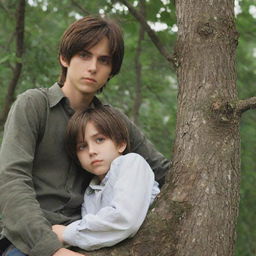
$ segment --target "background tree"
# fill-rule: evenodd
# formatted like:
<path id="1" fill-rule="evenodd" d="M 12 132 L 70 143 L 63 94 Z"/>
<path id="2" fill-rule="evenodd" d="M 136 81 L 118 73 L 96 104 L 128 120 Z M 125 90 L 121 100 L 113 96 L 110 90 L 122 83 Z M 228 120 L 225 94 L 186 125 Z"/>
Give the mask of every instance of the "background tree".
<path id="1" fill-rule="evenodd" d="M 125 60 L 121 74 L 112 80 L 101 98 L 124 110 L 131 117 L 134 95 L 135 74 L 131 68 L 134 64 L 136 44 L 140 25 L 127 8 L 116 1 L 99 1 L 65 0 L 61 1 L 51 0 L 28 0 L 26 12 L 25 43 L 25 52 L 23 56 L 23 70 L 16 94 L 33 87 L 49 86 L 56 81 L 59 71 L 56 57 L 58 40 L 66 26 L 81 15 L 98 12 L 108 14 L 118 19 L 124 29 L 126 48 Z M 161 56 L 147 32 L 142 43 L 141 61 L 142 65 L 141 82 L 142 88 L 141 92 L 143 99 L 139 114 L 139 120 L 140 126 L 161 152 L 170 158 L 170 149 L 174 139 L 177 86 L 174 71 L 165 60 L 162 53 Z M 240 256 L 254 255 L 256 234 L 253 223 L 255 223 L 254 213 L 256 197 L 255 196 L 254 183 L 256 179 L 255 170 L 255 159 L 254 155 L 256 142 L 255 121 L 255 112 L 251 111 L 244 114 L 241 122 L 242 150 L 242 181 L 240 215 L 238 225 L 238 238 L 236 254 Z M 256 3 L 252 0 L 236 1 L 236 21 L 238 30 L 241 35 L 239 40 L 237 64 L 238 76 L 238 90 L 240 98 L 246 98 L 256 95 L 255 80 L 255 32 L 255 18 L 253 10 Z M 10 43 L 12 39 L 11 35 L 15 29 L 15 20 L 9 15 L 17 6 L 17 1 L 0 1 L 0 19 L 1 23 L 0 32 L 0 79 L 1 83 L 0 90 L 0 105 L 3 106 L 3 97 L 6 93 L 6 88 L 11 76 L 11 70 L 9 66 L 15 64 L 14 49 L 15 45 Z M 167 49 L 168 55 L 173 53 L 174 43 L 176 36 L 176 22 L 173 1 L 148 0 L 146 4 L 147 24 L 155 28 L 155 34 L 159 40 Z M 178 219 L 173 219 L 170 213 L 167 219 L 172 218 L 174 224 L 166 227 L 172 231 L 172 236 L 178 228 L 175 221 L 179 221 L 182 211 L 178 207 L 174 215 Z M 138 10 L 137 1 L 125 1 Z M 163 193 L 162 198 L 170 197 L 168 193 Z M 205 17 L 209 13 L 204 11 Z M 180 206 L 179 202 L 174 204 Z M 189 135 L 184 135 L 186 139 Z M 166 248 L 171 251 L 170 247 Z M 164 235 L 161 239 L 165 239 Z"/>
<path id="2" fill-rule="evenodd" d="M 0 124 L 4 122 L 8 114 L 10 107 L 14 100 L 14 95 L 16 87 L 18 83 L 22 68 L 22 60 L 24 44 L 24 32 L 25 8 L 25 4 L 26 6 L 25 0 L 19 0 L 18 2 L 18 6 L 16 12 L 16 29 L 14 35 L 16 44 L 15 65 L 10 67 L 12 70 L 12 77 L 7 89 L 7 93 L 5 99 L 3 109 L 0 115 Z M 5 59 L 4 60 L 8 60 L 8 57 Z M 3 4 L 3 8 L 5 7 Z"/>

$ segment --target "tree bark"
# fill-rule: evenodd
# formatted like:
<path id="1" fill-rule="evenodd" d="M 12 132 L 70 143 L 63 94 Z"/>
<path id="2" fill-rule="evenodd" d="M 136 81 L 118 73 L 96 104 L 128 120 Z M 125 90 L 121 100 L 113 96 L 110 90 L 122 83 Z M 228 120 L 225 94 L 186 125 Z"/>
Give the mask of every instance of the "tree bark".
<path id="1" fill-rule="evenodd" d="M 2 125 L 5 121 L 7 117 L 10 107 L 14 100 L 14 95 L 22 69 L 22 57 L 24 49 L 24 35 L 25 13 L 25 9 L 26 1 L 24 0 L 19 0 L 16 16 L 17 17 L 16 22 L 16 62 L 15 66 L 13 70 L 13 76 L 8 86 L 7 92 L 2 112 L 1 113 L 0 122 Z"/>
<path id="2" fill-rule="evenodd" d="M 101 250 L 86 254 L 96 256 L 104 255 L 169 256 L 230 256 L 234 254 L 235 231 L 239 205 L 240 165 L 240 154 L 239 115 L 235 114 L 233 109 L 220 107 L 235 104 L 239 110 L 239 101 L 237 97 L 235 62 L 235 56 L 238 34 L 235 27 L 234 18 L 234 0 L 176 0 L 178 35 L 175 55 L 178 63 L 177 74 L 179 86 L 177 115 L 176 136 L 174 147 L 173 167 L 167 178 L 166 184 L 162 190 L 159 198 L 149 213 L 147 219 L 134 239 L 129 239 L 113 248 Z M 249 105 L 254 107 L 254 100 Z"/>
<path id="3" fill-rule="evenodd" d="M 234 251 L 235 232 L 239 203 L 240 165 L 240 154 L 239 117 L 227 112 L 217 113 L 212 106 L 218 102 L 224 103 L 237 101 L 235 62 L 235 53 L 238 35 L 235 28 L 234 17 L 234 0 L 228 0 L 206 0 L 188 1 L 176 0 L 177 11 L 178 35 L 176 54 L 179 65 L 177 71 L 179 84 L 176 138 L 174 148 L 173 175 L 173 181 L 175 188 L 170 199 L 180 202 L 187 202 L 191 207 L 188 217 L 182 220 L 176 255 L 233 255 Z"/>

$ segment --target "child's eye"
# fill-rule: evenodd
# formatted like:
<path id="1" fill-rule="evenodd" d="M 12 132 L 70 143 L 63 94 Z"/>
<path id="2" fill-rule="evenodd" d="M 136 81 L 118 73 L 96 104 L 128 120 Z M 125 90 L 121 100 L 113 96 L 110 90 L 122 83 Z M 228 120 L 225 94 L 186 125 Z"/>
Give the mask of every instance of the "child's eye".
<path id="1" fill-rule="evenodd" d="M 86 149 L 87 147 L 87 145 L 85 144 L 78 144 L 77 147 L 77 151 L 82 151 Z"/>
<path id="2" fill-rule="evenodd" d="M 96 143 L 100 144 L 101 143 L 105 141 L 105 138 L 103 137 L 100 137 L 96 138 Z"/>

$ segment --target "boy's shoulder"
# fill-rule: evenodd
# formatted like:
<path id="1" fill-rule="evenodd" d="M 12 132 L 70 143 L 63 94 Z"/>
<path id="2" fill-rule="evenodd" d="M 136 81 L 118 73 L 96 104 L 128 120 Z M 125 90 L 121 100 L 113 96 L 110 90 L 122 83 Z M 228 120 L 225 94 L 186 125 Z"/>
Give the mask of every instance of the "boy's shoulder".
<path id="1" fill-rule="evenodd" d="M 38 106 L 36 105 L 49 106 L 53 106 L 60 102 L 64 95 L 61 89 L 57 83 L 48 88 L 46 87 L 35 88 L 29 89 L 18 95 L 16 102 L 24 102 L 28 101 L 32 103 L 33 105 Z"/>
<path id="2" fill-rule="evenodd" d="M 33 89 L 28 89 L 17 96 L 17 100 L 28 100 L 28 99 L 32 100 L 36 102 L 44 99 L 45 101 L 48 97 L 47 93 L 49 89 L 47 88 L 31 88 Z"/>

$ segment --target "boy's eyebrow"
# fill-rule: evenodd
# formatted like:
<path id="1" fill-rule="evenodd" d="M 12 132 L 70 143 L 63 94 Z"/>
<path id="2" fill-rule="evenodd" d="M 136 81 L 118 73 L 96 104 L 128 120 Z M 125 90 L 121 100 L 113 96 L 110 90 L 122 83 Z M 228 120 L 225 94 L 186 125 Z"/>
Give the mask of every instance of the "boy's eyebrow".
<path id="1" fill-rule="evenodd" d="M 105 54 L 98 56 L 101 57 L 112 59 L 112 56 L 108 54 L 104 55 Z"/>
<path id="2" fill-rule="evenodd" d="M 81 53 L 82 52 L 91 54 L 91 52 L 89 50 L 83 49 L 78 52 Z"/>
<path id="3" fill-rule="evenodd" d="M 108 53 L 104 53 L 101 55 L 98 56 L 101 57 L 105 57 L 112 58 L 112 55 Z M 92 54 L 90 50 L 88 49 L 83 49 L 79 52 L 83 52 L 87 53 Z"/>

